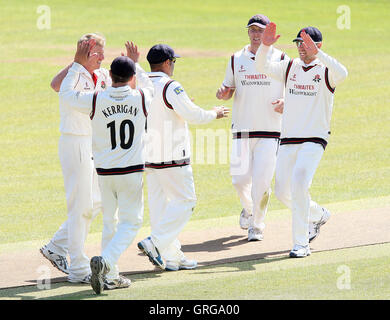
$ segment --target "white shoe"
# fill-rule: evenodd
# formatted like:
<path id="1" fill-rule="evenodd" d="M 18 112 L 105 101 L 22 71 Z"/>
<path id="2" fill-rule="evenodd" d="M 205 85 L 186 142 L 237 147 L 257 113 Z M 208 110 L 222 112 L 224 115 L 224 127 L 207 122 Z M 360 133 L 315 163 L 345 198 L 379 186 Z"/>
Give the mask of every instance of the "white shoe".
<path id="1" fill-rule="evenodd" d="M 111 280 L 104 279 L 104 290 L 110 290 L 122 288 L 126 288 L 130 286 L 131 284 L 131 280 L 122 276 L 119 276 L 119 278 Z"/>
<path id="2" fill-rule="evenodd" d="M 50 261 L 52 265 L 60 271 L 66 274 L 69 274 L 69 270 L 67 258 L 64 256 L 55 253 L 51 251 L 47 248 L 47 245 L 44 245 L 41 249 L 40 247 L 40 252 L 44 257 Z"/>
<path id="3" fill-rule="evenodd" d="M 165 263 L 160 254 L 159 251 L 152 242 L 151 237 L 147 237 L 147 238 L 141 241 L 137 244 L 138 248 L 142 251 L 148 256 L 150 261 L 161 269 L 164 270 L 166 266 Z"/>
<path id="4" fill-rule="evenodd" d="M 69 281 L 67 282 L 76 283 L 81 283 L 90 284 L 91 282 L 91 274 L 89 274 L 81 278 L 76 278 L 69 276 L 68 276 L 67 280 Z"/>
<path id="5" fill-rule="evenodd" d="M 100 294 L 104 289 L 104 281 L 105 275 L 109 272 L 109 268 L 102 257 L 100 256 L 95 256 L 91 258 L 90 263 L 91 271 L 92 271 L 90 283 L 92 288 L 96 294 Z"/>
<path id="6" fill-rule="evenodd" d="M 294 245 L 294 246 L 289 255 L 292 258 L 302 258 L 310 255 L 311 253 L 309 245 L 305 246 L 298 245 Z"/>
<path id="7" fill-rule="evenodd" d="M 165 270 L 167 271 L 171 271 L 186 270 L 195 269 L 197 266 L 197 261 L 193 260 L 188 260 L 185 258 L 184 258 L 179 261 L 171 261 L 167 260 Z"/>
<path id="8" fill-rule="evenodd" d="M 327 209 L 323 208 L 322 208 L 323 214 L 320 220 L 309 224 L 309 242 L 311 242 L 317 238 L 320 232 L 320 227 L 326 223 L 330 218 L 330 213 Z"/>
<path id="9" fill-rule="evenodd" d="M 249 228 L 250 224 L 250 219 L 252 216 L 244 209 L 243 208 L 240 215 L 240 219 L 239 221 L 241 229 L 243 229 L 245 230 Z"/>
<path id="10" fill-rule="evenodd" d="M 248 241 L 262 241 L 263 239 L 263 234 L 261 230 L 257 228 L 253 227 L 249 227 L 248 232 Z"/>

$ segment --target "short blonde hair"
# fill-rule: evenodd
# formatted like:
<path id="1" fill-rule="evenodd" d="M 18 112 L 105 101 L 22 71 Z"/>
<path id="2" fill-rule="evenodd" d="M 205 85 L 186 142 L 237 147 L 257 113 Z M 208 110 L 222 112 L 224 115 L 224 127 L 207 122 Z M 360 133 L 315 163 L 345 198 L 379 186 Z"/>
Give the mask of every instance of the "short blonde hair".
<path id="1" fill-rule="evenodd" d="M 99 45 L 103 47 L 105 46 L 105 42 L 106 42 L 105 38 L 102 34 L 98 33 L 90 33 L 83 35 L 78 41 L 78 43 L 92 39 L 94 39 L 95 40 L 97 45 Z"/>

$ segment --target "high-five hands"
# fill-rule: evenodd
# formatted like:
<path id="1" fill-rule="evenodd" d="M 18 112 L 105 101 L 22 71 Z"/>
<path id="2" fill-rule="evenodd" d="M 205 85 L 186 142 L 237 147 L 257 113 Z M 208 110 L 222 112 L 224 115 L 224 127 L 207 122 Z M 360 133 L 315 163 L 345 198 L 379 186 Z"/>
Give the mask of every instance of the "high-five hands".
<path id="1" fill-rule="evenodd" d="M 280 37 L 280 35 L 276 35 L 276 24 L 272 22 L 266 26 L 266 27 L 263 33 L 262 39 L 262 43 L 267 46 L 270 46 L 274 44 Z"/>
<path id="2" fill-rule="evenodd" d="M 95 58 L 95 55 L 90 55 L 90 50 L 94 47 L 96 43 L 94 39 L 90 39 L 90 40 L 83 41 L 77 44 L 77 49 L 75 55 L 74 62 L 78 63 L 82 65 L 86 65 L 89 60 Z"/>
<path id="3" fill-rule="evenodd" d="M 303 42 L 302 44 L 308 56 L 314 56 L 318 53 L 318 49 L 316 44 L 308 34 L 304 31 L 303 30 L 300 34 L 301 38 L 302 38 Z"/>
<path id="4" fill-rule="evenodd" d="M 128 57 L 134 61 L 134 63 L 137 63 L 139 59 L 140 55 L 140 51 L 139 51 L 137 46 L 132 42 L 127 41 L 125 44 L 127 54 L 127 58 Z M 121 55 L 124 56 L 123 52 Z"/>

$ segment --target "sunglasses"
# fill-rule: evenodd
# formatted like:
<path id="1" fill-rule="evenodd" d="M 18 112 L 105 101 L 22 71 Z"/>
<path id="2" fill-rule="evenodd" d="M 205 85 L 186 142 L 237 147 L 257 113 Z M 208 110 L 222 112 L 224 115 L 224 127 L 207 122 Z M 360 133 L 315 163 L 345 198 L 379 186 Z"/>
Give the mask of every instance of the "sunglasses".
<path id="1" fill-rule="evenodd" d="M 303 41 L 296 41 L 296 43 L 295 41 L 296 45 L 298 48 L 302 46 L 303 45 Z M 316 45 L 320 43 L 321 42 L 315 42 Z"/>
<path id="2" fill-rule="evenodd" d="M 176 61 L 176 57 L 174 57 L 170 59 L 174 64 Z"/>

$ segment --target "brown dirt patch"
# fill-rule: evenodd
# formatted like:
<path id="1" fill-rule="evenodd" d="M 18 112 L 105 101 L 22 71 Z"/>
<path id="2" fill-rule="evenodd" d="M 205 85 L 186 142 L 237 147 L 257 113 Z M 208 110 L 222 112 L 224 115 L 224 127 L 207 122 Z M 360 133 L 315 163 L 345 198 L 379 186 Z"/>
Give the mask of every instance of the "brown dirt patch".
<path id="1" fill-rule="evenodd" d="M 271 221 L 267 223 L 264 240 L 260 242 L 247 242 L 247 232 L 238 227 L 216 228 L 199 231 L 190 231 L 182 232 L 179 237 L 182 244 L 182 249 L 188 258 L 197 260 L 200 267 L 219 264 L 259 259 L 278 256 L 287 256 L 291 248 L 291 218 Z M 388 221 L 390 207 L 347 212 L 334 214 L 326 225 L 321 228 L 321 235 L 311 244 L 312 252 L 332 250 L 390 242 L 390 235 Z M 52 267 L 50 263 L 40 255 L 38 247 L 34 251 L 0 254 L 0 288 L 30 285 L 36 285 L 39 275 L 36 270 L 43 265 L 50 268 L 52 276 L 52 283 L 67 281 L 63 274 Z M 138 236 L 129 248 L 120 258 L 119 265 L 121 272 L 126 275 L 130 274 L 150 272 L 157 272 L 145 256 L 141 254 L 135 244 L 142 239 Z M 100 255 L 100 245 L 88 245 L 86 251 L 89 256 Z"/>

